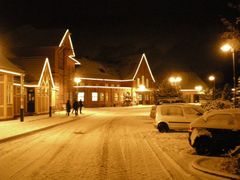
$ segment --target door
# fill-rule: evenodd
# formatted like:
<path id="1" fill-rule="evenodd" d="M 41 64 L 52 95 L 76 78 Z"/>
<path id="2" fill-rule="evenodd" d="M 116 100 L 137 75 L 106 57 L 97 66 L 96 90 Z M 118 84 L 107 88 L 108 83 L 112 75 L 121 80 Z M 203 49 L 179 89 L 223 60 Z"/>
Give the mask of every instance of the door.
<path id="1" fill-rule="evenodd" d="M 34 88 L 29 88 L 27 91 L 27 108 L 28 112 L 33 113 L 35 112 L 35 93 Z"/>

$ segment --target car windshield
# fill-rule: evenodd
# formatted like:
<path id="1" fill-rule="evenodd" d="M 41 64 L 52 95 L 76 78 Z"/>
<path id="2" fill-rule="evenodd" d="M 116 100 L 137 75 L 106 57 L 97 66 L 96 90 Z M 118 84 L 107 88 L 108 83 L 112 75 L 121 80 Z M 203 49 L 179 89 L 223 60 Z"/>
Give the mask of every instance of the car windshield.
<path id="1" fill-rule="evenodd" d="M 161 107 L 161 113 L 162 115 L 177 116 L 183 116 L 183 113 L 181 107 L 175 106 L 164 106 L 166 107 Z"/>

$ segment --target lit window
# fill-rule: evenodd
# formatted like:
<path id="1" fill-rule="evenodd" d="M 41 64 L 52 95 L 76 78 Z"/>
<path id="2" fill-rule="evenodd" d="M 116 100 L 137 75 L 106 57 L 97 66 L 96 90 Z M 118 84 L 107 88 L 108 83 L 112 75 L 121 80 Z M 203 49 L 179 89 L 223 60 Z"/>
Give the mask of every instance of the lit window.
<path id="1" fill-rule="evenodd" d="M 12 85 L 8 84 L 7 87 L 7 104 L 12 104 L 13 102 L 13 89 Z"/>
<path id="2" fill-rule="evenodd" d="M 78 92 L 78 101 L 80 101 L 80 98 L 83 102 L 84 100 L 84 92 Z"/>
<path id="3" fill-rule="evenodd" d="M 118 93 L 115 93 L 114 96 L 114 101 L 118 101 Z"/>
<path id="4" fill-rule="evenodd" d="M 140 83 L 140 78 L 137 78 L 137 87 L 139 87 Z"/>
<path id="5" fill-rule="evenodd" d="M 149 88 L 149 79 L 147 77 L 146 82 L 146 88 Z"/>
<path id="6" fill-rule="evenodd" d="M 99 97 L 100 95 L 99 99 L 100 97 L 100 101 L 104 101 L 104 93 L 100 93 Z"/>
<path id="7" fill-rule="evenodd" d="M 96 92 L 92 92 L 92 101 L 98 101 L 98 93 Z"/>
<path id="8" fill-rule="evenodd" d="M 145 79 L 143 75 L 142 77 L 142 84 L 145 85 L 144 83 L 145 83 L 144 79 Z"/>
<path id="9" fill-rule="evenodd" d="M 108 93 L 107 91 L 105 94 L 105 101 L 108 101 L 109 98 Z"/>

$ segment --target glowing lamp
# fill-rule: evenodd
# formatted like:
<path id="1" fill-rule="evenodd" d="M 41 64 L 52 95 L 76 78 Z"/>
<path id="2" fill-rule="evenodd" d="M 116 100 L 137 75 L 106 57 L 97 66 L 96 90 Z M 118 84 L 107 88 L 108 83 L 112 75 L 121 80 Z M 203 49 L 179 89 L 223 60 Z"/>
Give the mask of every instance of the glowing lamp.
<path id="1" fill-rule="evenodd" d="M 195 86 L 195 90 L 198 91 L 202 91 L 203 87 L 201 86 Z"/>
<path id="2" fill-rule="evenodd" d="M 81 79 L 79 77 L 75 77 L 74 80 L 77 84 L 81 82 Z"/>
<path id="3" fill-rule="evenodd" d="M 224 45 L 220 48 L 220 49 L 225 52 L 227 52 L 233 49 L 232 46 L 228 45 L 230 44 L 226 44 Z"/>
<path id="4" fill-rule="evenodd" d="M 145 91 L 145 86 L 144 85 L 140 85 L 139 88 L 140 91 Z"/>
<path id="5" fill-rule="evenodd" d="M 211 81 L 214 81 L 215 80 L 215 76 L 211 75 L 211 77 L 210 75 L 208 79 Z"/>

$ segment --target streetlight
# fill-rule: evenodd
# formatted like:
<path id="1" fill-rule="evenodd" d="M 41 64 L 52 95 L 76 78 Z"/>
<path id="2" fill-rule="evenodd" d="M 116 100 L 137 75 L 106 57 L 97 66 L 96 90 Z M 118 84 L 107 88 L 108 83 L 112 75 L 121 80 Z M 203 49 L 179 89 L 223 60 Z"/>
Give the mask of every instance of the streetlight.
<path id="1" fill-rule="evenodd" d="M 176 87 L 178 82 L 179 84 L 182 80 L 182 78 L 181 77 L 170 77 L 169 80 L 170 83 L 175 85 Z"/>
<path id="2" fill-rule="evenodd" d="M 223 52 L 229 52 L 229 50 L 232 54 L 233 64 L 233 83 L 234 89 L 233 87 L 234 91 L 234 95 L 233 99 L 234 103 L 234 107 L 236 107 L 237 103 L 236 98 L 236 69 L 235 56 L 235 52 L 234 48 L 230 45 L 228 44 L 226 44 L 222 46 L 221 49 Z"/>
<path id="3" fill-rule="evenodd" d="M 210 80 L 213 84 L 213 88 L 212 95 L 213 101 L 215 98 L 215 76 L 211 75 L 210 75 L 208 79 L 209 79 L 209 82 Z"/>
<path id="4" fill-rule="evenodd" d="M 78 88 L 80 81 L 81 83 L 81 78 L 77 77 L 76 78 L 75 76 L 74 81 L 77 85 L 77 100 L 78 98 L 78 90 L 79 86 Z"/>

